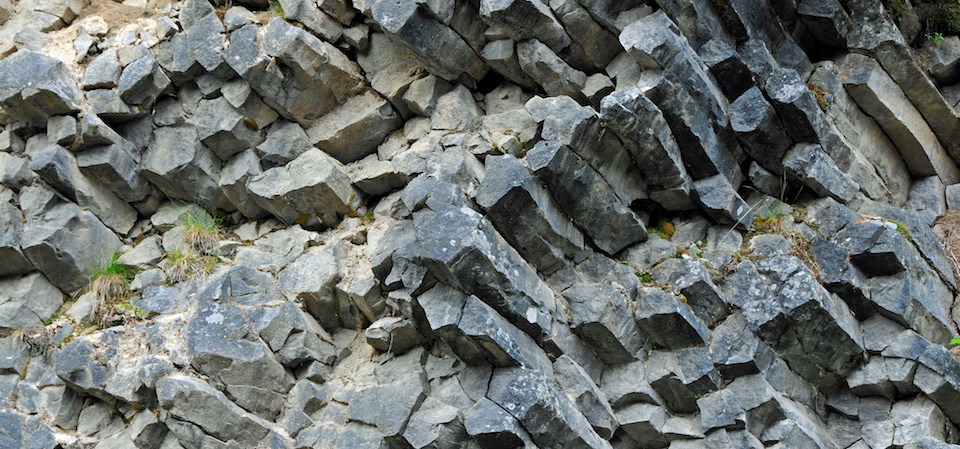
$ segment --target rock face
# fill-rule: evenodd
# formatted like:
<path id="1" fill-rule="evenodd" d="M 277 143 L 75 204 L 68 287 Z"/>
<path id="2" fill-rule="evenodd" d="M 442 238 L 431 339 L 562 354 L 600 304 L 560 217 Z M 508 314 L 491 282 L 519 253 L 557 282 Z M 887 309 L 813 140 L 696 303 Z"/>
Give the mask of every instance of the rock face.
<path id="1" fill-rule="evenodd" d="M 960 40 L 945 22 L 957 9 L 943 1 L 813 0 L 329 0 L 147 1 L 0 0 L 0 449 L 395 448 L 435 449 L 960 448 L 960 350 L 949 343 L 960 333 L 960 168 Z"/>

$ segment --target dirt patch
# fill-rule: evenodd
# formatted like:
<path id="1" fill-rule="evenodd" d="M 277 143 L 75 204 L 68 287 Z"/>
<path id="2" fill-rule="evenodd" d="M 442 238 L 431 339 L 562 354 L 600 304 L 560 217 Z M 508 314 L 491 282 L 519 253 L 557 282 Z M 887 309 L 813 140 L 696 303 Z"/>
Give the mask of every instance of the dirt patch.
<path id="1" fill-rule="evenodd" d="M 109 26 L 112 32 L 141 18 L 149 18 L 158 15 L 157 8 L 167 5 L 172 4 L 173 0 L 149 0 L 147 8 L 142 8 L 125 5 L 109 0 L 93 0 L 81 13 L 77 20 L 81 20 L 85 17 L 96 15 L 102 17 Z"/>

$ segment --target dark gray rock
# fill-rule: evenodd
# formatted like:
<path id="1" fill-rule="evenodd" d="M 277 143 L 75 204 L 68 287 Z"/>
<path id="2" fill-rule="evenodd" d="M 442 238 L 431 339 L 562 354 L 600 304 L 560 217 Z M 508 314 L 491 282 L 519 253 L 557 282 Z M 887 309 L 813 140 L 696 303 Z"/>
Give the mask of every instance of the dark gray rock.
<path id="1" fill-rule="evenodd" d="M 567 397 L 576 404 L 578 408 L 594 429 L 603 438 L 609 440 L 617 429 L 618 425 L 612 409 L 604 394 L 580 365 L 568 356 L 564 355 L 555 361 L 553 367 L 558 384 Z"/>
<path id="2" fill-rule="evenodd" d="M 488 156 L 486 160 L 486 174 L 476 196 L 477 203 L 486 210 L 487 216 L 510 243 L 543 274 L 548 275 L 564 265 L 567 258 L 571 259 L 584 248 L 583 235 L 568 221 L 548 192 L 534 178 L 531 172 L 517 159 L 511 156 Z"/>
<path id="3" fill-rule="evenodd" d="M 659 346 L 671 349 L 676 349 L 694 346 L 700 346 L 710 341 L 710 332 L 707 326 L 694 312 L 691 305 L 682 301 L 678 296 L 657 288 L 647 288 L 639 289 L 637 304 L 634 313 L 637 323 L 646 335 Z M 684 296 L 688 301 L 690 297 Z"/>
<path id="4" fill-rule="evenodd" d="M 273 165 L 282 166 L 297 158 L 312 147 L 306 132 L 299 124 L 280 119 L 267 129 L 265 140 L 255 148 L 260 160 Z"/>
<path id="5" fill-rule="evenodd" d="M 655 267 L 651 273 L 655 281 L 679 290 L 683 296 L 679 299 L 686 303 L 699 319 L 709 327 L 717 323 L 726 315 L 728 308 L 723 293 L 712 281 L 706 268 L 699 262 L 693 259 L 676 258 L 667 260 Z"/>
<path id="6" fill-rule="evenodd" d="M 2 60 L 0 66 L 0 102 L 9 113 L 19 120 L 25 121 L 36 126 L 45 126 L 49 116 L 78 112 L 81 101 L 81 95 L 75 81 L 64 64 L 58 60 L 40 53 L 31 51 L 20 51 Z"/>
<path id="7" fill-rule="evenodd" d="M 24 254 L 38 270 L 45 274 L 50 281 L 64 292 L 73 293 L 87 286 L 94 270 L 107 264 L 113 254 L 120 246 L 120 242 L 116 235 L 91 213 L 83 210 L 71 203 L 59 203 L 49 209 L 27 214 L 21 237 L 21 248 Z"/>
<path id="8" fill-rule="evenodd" d="M 531 439 L 539 446 L 557 446 L 611 448 L 610 444 L 596 433 L 586 419 L 545 373 L 524 368 L 500 368 L 494 371 L 487 397 L 507 411 L 527 429 L 531 430 Z"/>
<path id="9" fill-rule="evenodd" d="M 646 238 L 646 229 L 635 213 L 619 200 L 608 183 L 579 156 L 568 147 L 555 142 L 542 141 L 527 155 L 533 172 L 543 181 L 560 206 L 600 249 L 609 254 L 614 254 L 631 244 Z"/>
<path id="10" fill-rule="evenodd" d="M 117 58 L 117 52 L 114 48 L 105 51 L 89 62 L 80 83 L 81 87 L 85 90 L 102 89 L 108 89 L 116 87 L 123 69 Z"/>
<path id="11" fill-rule="evenodd" d="M 229 74 L 228 59 L 224 57 L 224 26 L 217 15 L 213 5 L 205 1 L 191 0 L 184 3 L 181 9 L 180 23 L 182 31 L 175 33 L 170 39 L 154 47 L 153 54 L 173 82 L 179 84 L 190 80 L 205 72 L 223 76 Z"/>
<path id="12" fill-rule="evenodd" d="M 515 41 L 522 41 L 533 38 L 538 39 L 555 51 L 558 52 L 570 45 L 571 41 L 564 28 L 551 11 L 548 5 L 538 0 L 483 0 L 480 5 L 480 15 L 489 23 L 500 28 L 502 32 Z"/>
<path id="13" fill-rule="evenodd" d="M 863 356 L 863 339 L 857 322 L 847 306 L 837 297 L 827 292 L 816 280 L 807 266 L 794 256 L 778 256 L 761 260 L 755 265 L 751 262 L 742 262 L 726 280 L 727 296 L 737 300 L 751 329 L 781 355 L 800 376 L 821 388 L 828 388 L 856 367 Z"/>
<path id="14" fill-rule="evenodd" d="M 845 202 L 851 201 L 859 191 L 860 186 L 853 180 L 841 171 L 834 162 L 820 146 L 815 144 L 798 144 L 792 148 L 784 155 L 783 166 L 790 174 L 799 179 L 808 187 L 821 196 L 830 196 L 840 201 Z"/>
<path id="15" fill-rule="evenodd" d="M 211 150 L 200 143 L 197 129 L 190 125 L 174 127 L 162 127 L 154 131 L 152 141 L 142 158 L 141 174 L 168 196 L 203 205 L 206 209 L 230 208 L 219 189 L 219 180 L 220 162 Z"/>
<path id="16" fill-rule="evenodd" d="M 660 396 L 665 407 L 675 413 L 693 413 L 698 411 L 696 407 L 696 398 L 718 389 L 721 383 L 719 375 L 711 362 L 707 348 L 689 348 L 672 353 L 662 352 L 653 352 L 645 365 L 649 368 L 645 374 L 650 385 Z"/>
<path id="17" fill-rule="evenodd" d="M 855 25 L 840 2 L 836 0 L 807 0 L 799 2 L 798 12 L 804 24 L 818 42 L 835 47 L 844 48 L 847 44 L 846 36 Z"/>
<path id="18" fill-rule="evenodd" d="M 309 141 L 343 163 L 353 162 L 375 152 L 386 136 L 400 126 L 400 119 L 388 102 L 372 92 L 367 92 L 362 95 L 349 98 L 341 105 L 326 114 L 315 122 L 308 130 Z"/>
<path id="19" fill-rule="evenodd" d="M 623 140 L 625 148 L 629 151 L 637 165 L 646 176 L 651 198 L 669 210 L 681 210 L 689 207 L 691 203 L 689 196 L 691 180 L 683 164 L 680 150 L 660 110 L 637 88 L 613 92 L 601 101 L 601 121 L 605 127 L 611 129 Z"/>
<path id="20" fill-rule="evenodd" d="M 476 346 L 480 348 L 489 363 L 499 367 L 519 366 L 549 372 L 551 364 L 546 355 L 531 338 L 512 325 L 489 306 L 485 304 L 474 296 L 466 298 L 458 325 L 459 330 L 465 336 L 471 339 Z"/>
<path id="21" fill-rule="evenodd" d="M 259 128 L 257 123 L 249 123 L 254 119 L 249 119 L 234 108 L 224 96 L 213 99 L 200 101 L 194 113 L 188 122 L 196 127 L 200 142 L 210 149 L 222 161 L 227 161 L 235 154 L 258 145 L 265 139 L 265 133 Z"/>
<path id="22" fill-rule="evenodd" d="M 715 38 L 708 41 L 698 49 L 698 53 L 728 100 L 733 101 L 740 97 L 743 93 L 755 85 L 751 71 L 739 53 L 732 47 L 721 39 Z"/>
<path id="23" fill-rule="evenodd" d="M 480 80 L 487 70 L 486 65 L 461 35 L 436 18 L 425 4 L 405 2 L 398 3 L 388 0 L 374 0 L 370 2 L 371 16 L 386 33 L 414 52 L 432 73 L 447 80 L 456 80 L 462 73 L 475 80 Z"/>
<path id="24" fill-rule="evenodd" d="M 630 311 L 630 305 L 625 294 L 612 285 L 587 283 L 578 283 L 563 292 L 571 317 L 570 328 L 593 349 L 601 360 L 608 364 L 624 363 L 635 360 L 637 353 L 644 343 L 639 328 Z"/>
<path id="25" fill-rule="evenodd" d="M 775 172 L 781 171 L 781 161 L 792 143 L 771 104 L 765 99 L 761 90 L 757 87 L 753 87 L 745 92 L 731 104 L 730 119 L 732 128 L 743 144 L 744 150 L 763 167 Z"/>
<path id="26" fill-rule="evenodd" d="M 286 119 L 304 124 L 323 115 L 362 90 L 363 81 L 358 67 L 337 49 L 329 44 L 279 18 L 275 18 L 262 28 L 252 25 L 245 26 L 232 34 L 229 46 L 224 52 L 224 57 L 230 65 L 269 106 Z"/>
<path id="27" fill-rule="evenodd" d="M 87 176 L 80 170 L 76 156 L 63 148 L 55 145 L 50 145 L 34 153 L 31 162 L 31 169 L 39 175 L 48 184 L 69 200 L 91 211 L 106 225 L 120 234 L 125 234 L 132 228 L 137 216 L 137 212 L 109 189 L 94 178 Z"/>
<path id="28" fill-rule="evenodd" d="M 170 80 L 153 57 L 148 54 L 125 66 L 116 85 L 121 97 L 126 103 L 137 106 L 142 109 L 150 109 L 156 98 L 172 89 Z"/>
<path id="29" fill-rule="evenodd" d="M 247 187 L 257 204 L 288 224 L 299 224 L 307 228 L 322 228 L 332 226 L 348 215 L 359 206 L 360 194 L 350 185 L 350 180 L 337 160 L 316 148 L 307 151 L 283 167 L 272 168 L 248 180 Z M 291 176 L 294 172 L 299 175 Z"/>
<path id="30" fill-rule="evenodd" d="M 496 231 L 490 222 L 471 209 L 447 209 L 439 213 L 427 212 L 415 213 L 416 244 L 415 255 L 435 278 L 468 294 L 472 294 L 490 306 L 511 323 L 538 340 L 550 334 L 550 328 L 558 306 L 552 292 L 538 276 L 535 271 Z"/>

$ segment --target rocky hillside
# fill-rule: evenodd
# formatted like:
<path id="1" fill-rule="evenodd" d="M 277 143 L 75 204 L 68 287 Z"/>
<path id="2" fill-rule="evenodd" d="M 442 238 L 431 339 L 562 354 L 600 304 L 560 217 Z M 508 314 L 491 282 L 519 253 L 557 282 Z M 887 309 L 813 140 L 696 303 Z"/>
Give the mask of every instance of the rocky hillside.
<path id="1" fill-rule="evenodd" d="M 931 0 L 249 0 L 226 1 L 0 0 L 0 325 L 0 449 L 397 448 L 960 449 L 960 362 L 949 349 L 958 332 L 957 271 L 960 261 L 960 71 L 960 41 L 945 24 L 960 23 L 960 9 Z"/>

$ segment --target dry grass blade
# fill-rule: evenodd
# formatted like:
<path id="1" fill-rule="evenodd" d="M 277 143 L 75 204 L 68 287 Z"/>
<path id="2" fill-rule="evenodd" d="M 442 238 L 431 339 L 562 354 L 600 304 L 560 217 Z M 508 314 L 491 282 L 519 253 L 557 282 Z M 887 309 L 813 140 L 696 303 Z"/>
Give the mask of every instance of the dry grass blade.
<path id="1" fill-rule="evenodd" d="M 960 211 L 951 210 L 939 218 L 935 223 L 934 231 L 944 246 L 945 252 L 947 257 L 951 263 L 955 280 L 960 284 Z"/>

